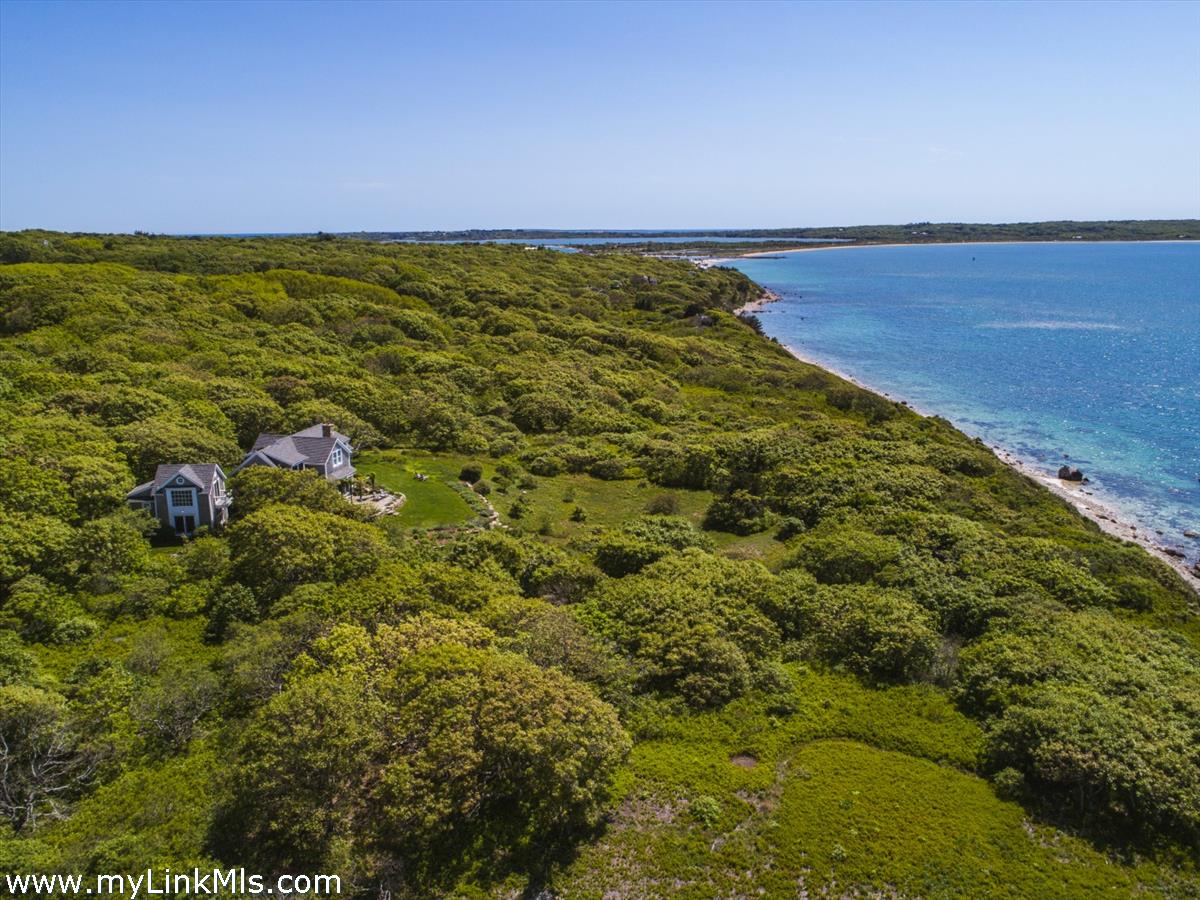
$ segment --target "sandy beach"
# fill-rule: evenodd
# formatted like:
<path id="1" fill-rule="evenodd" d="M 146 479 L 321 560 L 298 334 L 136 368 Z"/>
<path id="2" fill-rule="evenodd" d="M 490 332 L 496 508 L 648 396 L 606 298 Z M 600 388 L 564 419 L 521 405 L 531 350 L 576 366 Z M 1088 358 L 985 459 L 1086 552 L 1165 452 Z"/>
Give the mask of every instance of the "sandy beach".
<path id="1" fill-rule="evenodd" d="M 764 290 L 763 294 L 758 298 L 738 308 L 734 311 L 736 315 L 751 314 L 759 311 L 769 304 L 783 299 L 780 295 L 770 290 Z"/>
<path id="2" fill-rule="evenodd" d="M 1165 549 L 1164 535 L 1138 526 L 1127 520 L 1117 511 L 1096 497 L 1087 484 L 1060 480 L 1053 472 L 1040 468 L 1038 463 L 1023 461 L 1007 451 L 994 447 L 993 451 L 1000 460 L 1070 503 L 1107 533 L 1139 545 L 1175 569 L 1193 589 L 1200 593 L 1200 578 L 1184 559 L 1173 555 Z"/>

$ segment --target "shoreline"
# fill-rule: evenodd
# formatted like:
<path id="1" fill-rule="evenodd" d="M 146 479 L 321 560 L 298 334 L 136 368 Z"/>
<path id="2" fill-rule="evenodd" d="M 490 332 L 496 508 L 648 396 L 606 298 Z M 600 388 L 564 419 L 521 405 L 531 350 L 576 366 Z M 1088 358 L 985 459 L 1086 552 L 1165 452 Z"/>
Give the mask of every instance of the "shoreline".
<path id="1" fill-rule="evenodd" d="M 702 269 L 734 263 L 740 259 L 770 258 L 785 254 L 839 250 L 879 248 L 970 246 L 1086 244 L 1090 245 L 1131 243 L 1142 244 L 1195 244 L 1200 242 L 1195 239 L 1155 239 L 1151 240 L 1097 240 L 1085 241 L 1043 240 L 983 241 L 884 243 L 843 243 L 746 252 L 728 256 L 688 256 L 683 254 L 667 256 L 650 255 L 658 258 L 688 261 Z M 735 312 L 746 309 L 759 301 L 753 301 Z"/>
<path id="2" fill-rule="evenodd" d="M 1105 533 L 1136 544 L 1177 572 L 1187 585 L 1200 595 L 1200 561 L 1191 562 L 1186 551 L 1184 556 L 1176 556 L 1165 548 L 1171 545 L 1154 529 L 1140 526 L 1126 513 L 1098 498 L 1081 483 L 1063 481 L 1041 461 L 1025 458 L 1003 447 L 987 443 L 981 436 L 973 435 L 952 422 L 952 426 L 968 436 L 984 443 L 997 459 L 1021 475 L 1036 483 L 1070 504 L 1079 513 L 1092 521 Z M 899 403 L 919 415 L 943 417 L 932 411 L 918 408 L 823 362 L 809 357 L 792 346 L 780 343 L 796 359 L 830 373 L 862 389 Z M 780 254 L 829 250 L 860 249 L 866 247 L 910 247 L 923 245 L 908 243 L 851 244 L 796 248 L 789 250 L 758 251 L 733 257 L 697 259 L 696 264 L 704 268 L 748 257 L 766 257 Z M 776 292 L 762 287 L 763 294 L 733 311 L 735 315 L 752 314 L 784 298 Z M 1000 244 L 1053 244 L 1076 243 L 1065 241 L 978 241 L 974 242 L 932 242 L 924 246 L 946 246 Z M 1136 243 L 1194 243 L 1187 240 L 1160 240 Z M 1185 546 L 1189 538 L 1181 533 L 1173 542 Z M 1114 243 L 1107 241 L 1081 241 L 1077 243 Z"/>
<path id="3" fill-rule="evenodd" d="M 944 419 L 969 438 L 982 442 L 1000 462 L 1064 500 L 1083 516 L 1094 522 L 1103 532 L 1139 546 L 1177 572 L 1185 583 L 1200 595 L 1200 578 L 1185 557 L 1176 557 L 1164 550 L 1161 536 L 1154 530 L 1137 525 L 1124 513 L 1098 498 L 1080 482 L 1064 482 L 1049 470 L 1041 468 L 1045 463 L 1025 458 L 1005 448 L 988 443 L 980 436 L 971 434 L 950 420 Z M 794 358 L 830 373 L 862 389 L 901 404 L 920 416 L 946 418 L 931 411 L 918 408 L 829 365 L 805 355 L 791 345 L 780 343 Z M 771 300 L 764 296 L 736 311 L 756 309 L 782 298 L 771 292 Z"/>
<path id="4" fill-rule="evenodd" d="M 782 301 L 782 296 L 773 291 L 764 288 L 762 293 L 758 298 L 747 303 L 733 311 L 735 315 L 751 314 L 759 311 L 771 303 Z"/>
<path id="5" fill-rule="evenodd" d="M 1089 244 L 1107 244 L 1122 243 L 1157 244 L 1199 243 L 1194 239 L 1154 239 L 1150 240 L 1018 240 L 1008 241 L 945 241 L 893 243 L 848 243 L 774 250 L 753 251 L 722 259 L 712 259 L 708 265 L 715 265 L 736 259 L 773 256 L 778 254 L 832 250 L 857 249 L 873 247 L 885 248 L 932 246 L 979 246 L 1002 245 Z"/>

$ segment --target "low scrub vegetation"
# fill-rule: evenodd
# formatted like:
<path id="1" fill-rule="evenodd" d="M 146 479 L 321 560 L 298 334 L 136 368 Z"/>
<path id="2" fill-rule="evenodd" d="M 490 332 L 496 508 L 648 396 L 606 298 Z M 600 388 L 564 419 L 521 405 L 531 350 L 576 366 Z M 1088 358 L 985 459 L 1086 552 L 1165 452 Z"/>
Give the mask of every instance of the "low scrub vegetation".
<path id="1" fill-rule="evenodd" d="M 0 811 L 0 870 L 140 872 L 147 866 L 251 865 L 261 871 L 338 871 L 351 895 L 413 897 L 551 890 L 563 896 L 770 895 L 1093 896 L 1102 893 L 1195 894 L 1200 828 L 1200 640 L 1195 597 L 1169 568 L 1103 533 L 960 433 L 798 361 L 731 314 L 759 291 L 739 273 L 625 255 L 583 255 L 490 246 L 380 245 L 354 240 L 102 237 L 33 232 L 0 235 Z M 396 515 L 374 519 L 311 473 L 250 468 L 231 479 L 234 518 L 224 532 L 169 543 L 123 497 L 161 462 L 217 462 L 230 472 L 258 434 L 306 427 L 328 421 L 354 440 L 361 474 L 410 500 Z"/>

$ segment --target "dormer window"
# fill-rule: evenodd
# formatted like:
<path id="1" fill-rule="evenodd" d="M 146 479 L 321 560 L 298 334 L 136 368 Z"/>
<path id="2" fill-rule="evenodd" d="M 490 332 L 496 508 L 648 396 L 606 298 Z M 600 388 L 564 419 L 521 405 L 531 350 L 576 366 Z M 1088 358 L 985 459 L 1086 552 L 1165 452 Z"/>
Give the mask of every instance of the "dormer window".
<path id="1" fill-rule="evenodd" d="M 331 464 L 335 467 L 339 466 L 344 462 L 345 456 L 344 451 L 339 447 L 335 447 L 331 456 Z"/>

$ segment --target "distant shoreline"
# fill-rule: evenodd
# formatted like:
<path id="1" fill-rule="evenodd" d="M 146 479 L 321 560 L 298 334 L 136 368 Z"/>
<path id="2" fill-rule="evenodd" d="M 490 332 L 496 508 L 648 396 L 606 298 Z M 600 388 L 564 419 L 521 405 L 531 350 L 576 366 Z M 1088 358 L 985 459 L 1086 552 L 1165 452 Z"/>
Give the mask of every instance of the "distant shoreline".
<path id="1" fill-rule="evenodd" d="M 752 251 L 725 257 L 707 257 L 697 258 L 697 263 L 703 262 L 706 267 L 745 258 L 768 257 L 784 254 L 821 251 L 872 248 L 922 247 L 927 246 L 967 246 L 1067 244 L 1071 245 L 1128 243 L 1145 244 L 1200 244 L 1200 241 L 1193 239 L 1107 239 L 1100 240 L 1002 240 L 874 243 L 845 243 L 783 249 Z"/>
<path id="2" fill-rule="evenodd" d="M 1163 549 L 1163 536 L 1152 530 L 1138 526 L 1123 513 L 1097 497 L 1083 483 L 1062 481 L 1040 461 L 1024 458 L 1017 453 L 997 445 L 986 444 L 998 460 L 1072 505 L 1080 514 L 1094 522 L 1105 533 L 1136 544 L 1175 570 L 1192 589 L 1200 595 L 1200 578 L 1194 572 L 1186 558 L 1175 557 Z M 907 401 L 898 399 L 881 390 L 822 361 L 807 356 L 792 345 L 780 343 L 791 355 L 800 361 L 824 370 L 862 389 L 899 403 L 921 416 L 945 418 L 934 412 L 916 407 Z M 734 310 L 737 315 L 755 313 L 771 303 L 782 301 L 783 297 L 775 292 L 765 289 L 760 297 Z M 970 434 L 952 421 L 954 427 L 968 436 L 983 441 L 982 437 Z M 843 249 L 840 247 L 804 248 L 805 249 Z M 1061 242 L 1020 242 L 1025 243 L 1065 243 Z M 854 245 L 859 246 L 886 246 L 882 245 Z M 913 246 L 904 244 L 887 246 Z"/>
<path id="3" fill-rule="evenodd" d="M 1200 244 L 1200 242 L 1189 238 L 1152 238 L 1145 240 L 1119 238 L 1110 240 L 1093 240 L 1087 241 L 1065 240 L 1031 241 L 908 241 L 903 244 L 896 242 L 889 244 L 829 244 L 818 247 L 792 247 L 788 250 L 758 250 L 747 253 L 738 253 L 736 257 L 728 257 L 728 259 L 745 259 L 751 257 L 772 257 L 779 253 L 806 253 L 819 250 L 859 250 L 864 247 L 981 247 L 999 244 Z"/>

